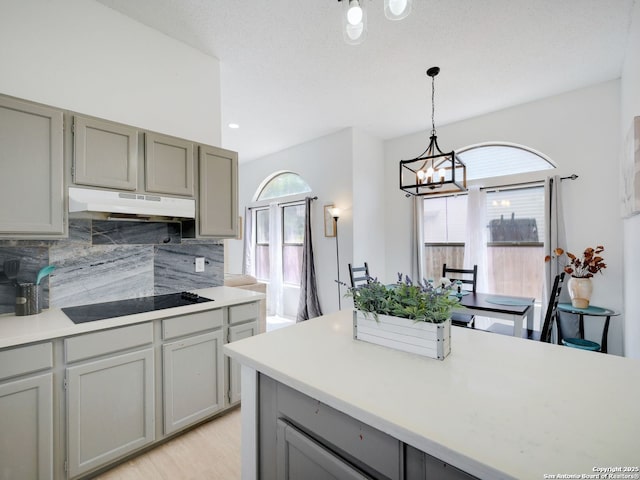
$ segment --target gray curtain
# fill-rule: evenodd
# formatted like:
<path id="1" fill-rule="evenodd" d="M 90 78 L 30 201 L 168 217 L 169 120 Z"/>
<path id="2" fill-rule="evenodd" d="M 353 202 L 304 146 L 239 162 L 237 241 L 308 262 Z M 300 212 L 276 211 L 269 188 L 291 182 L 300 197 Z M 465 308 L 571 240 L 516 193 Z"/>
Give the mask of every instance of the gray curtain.
<path id="1" fill-rule="evenodd" d="M 300 322 L 322 315 L 317 293 L 317 288 L 314 263 L 314 259 L 312 241 L 311 216 L 311 206 L 312 198 L 306 196 L 305 203 L 305 229 L 303 245 L 303 254 L 299 302 L 296 322 Z"/>
<path id="2" fill-rule="evenodd" d="M 561 260 L 555 258 L 554 250 L 559 247 L 567 250 L 565 226 L 563 216 L 563 210 L 561 190 L 561 177 L 557 175 L 552 177 L 548 177 L 545 182 L 545 225 L 544 256 L 552 256 L 551 261 L 545 263 L 544 280 L 541 311 L 541 326 L 546 314 L 546 309 L 549 301 L 550 291 L 553 286 L 555 276 L 562 272 L 564 265 Z M 565 277 L 565 286 L 562 291 L 560 301 L 562 302 L 566 300 L 566 284 L 567 280 Z M 533 329 L 532 325 L 526 328 Z"/>

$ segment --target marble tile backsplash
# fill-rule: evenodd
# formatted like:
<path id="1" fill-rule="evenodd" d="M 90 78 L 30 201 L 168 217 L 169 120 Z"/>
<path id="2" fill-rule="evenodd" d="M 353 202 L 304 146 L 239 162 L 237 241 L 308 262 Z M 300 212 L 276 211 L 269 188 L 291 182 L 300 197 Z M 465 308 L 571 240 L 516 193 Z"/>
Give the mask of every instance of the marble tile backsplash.
<path id="1" fill-rule="evenodd" d="M 54 272 L 42 281 L 44 297 L 43 307 L 64 307 L 176 292 L 222 285 L 224 281 L 224 247 L 222 241 L 210 240 L 181 240 L 180 225 L 176 223 L 109 221 L 71 219 L 69 226 L 69 239 L 46 241 L 0 240 L 0 313 L 13 313 L 15 306 L 15 282 L 34 282 L 39 269 L 50 264 L 56 266 Z M 205 272 L 195 273 L 195 257 L 205 257 Z M 17 260 L 19 264 L 16 276 L 12 275 L 11 265 L 15 266 Z M 5 275 L 5 264 L 9 273 Z"/>

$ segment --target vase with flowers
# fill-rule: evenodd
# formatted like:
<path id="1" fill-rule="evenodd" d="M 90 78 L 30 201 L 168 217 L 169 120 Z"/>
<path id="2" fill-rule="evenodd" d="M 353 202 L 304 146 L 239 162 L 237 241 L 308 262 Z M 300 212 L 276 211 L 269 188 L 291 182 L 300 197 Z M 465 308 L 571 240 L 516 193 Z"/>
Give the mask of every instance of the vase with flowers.
<path id="1" fill-rule="evenodd" d="M 591 279 L 597 273 L 601 273 L 606 266 L 603 257 L 599 255 L 604 251 L 604 247 L 599 245 L 594 248 L 588 246 L 584 251 L 581 258 L 561 248 L 556 248 L 553 253 L 556 258 L 565 255 L 569 261 L 564 267 L 564 272 L 571 276 L 567 285 L 573 307 L 578 308 L 588 308 L 592 293 L 593 287 Z M 547 256 L 544 261 L 550 261 L 553 256 Z"/>

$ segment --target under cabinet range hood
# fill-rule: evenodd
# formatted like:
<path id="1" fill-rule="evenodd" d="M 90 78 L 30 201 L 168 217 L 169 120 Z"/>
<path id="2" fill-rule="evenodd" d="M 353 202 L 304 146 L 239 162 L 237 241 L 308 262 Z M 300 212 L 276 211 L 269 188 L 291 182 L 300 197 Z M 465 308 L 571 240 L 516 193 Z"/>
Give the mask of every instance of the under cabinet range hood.
<path id="1" fill-rule="evenodd" d="M 131 192 L 123 192 L 69 187 L 69 212 L 100 212 L 126 216 L 184 218 L 195 219 L 195 200 L 191 199 L 171 197 L 149 194 L 142 194 Z"/>

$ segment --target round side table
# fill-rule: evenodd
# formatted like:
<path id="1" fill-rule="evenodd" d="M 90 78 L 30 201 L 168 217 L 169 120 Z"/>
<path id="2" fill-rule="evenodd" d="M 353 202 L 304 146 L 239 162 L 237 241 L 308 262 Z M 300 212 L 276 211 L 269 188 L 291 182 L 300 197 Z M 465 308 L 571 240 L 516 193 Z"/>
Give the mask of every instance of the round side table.
<path id="1" fill-rule="evenodd" d="M 621 313 L 607 308 L 591 305 L 587 308 L 576 308 L 570 303 L 560 303 L 557 307 L 559 311 L 575 314 L 579 315 L 579 329 L 580 339 L 584 340 L 584 316 L 606 317 L 603 329 L 602 338 L 600 346 L 600 351 L 603 353 L 607 353 L 607 345 L 608 331 L 611 317 L 619 315 Z"/>

